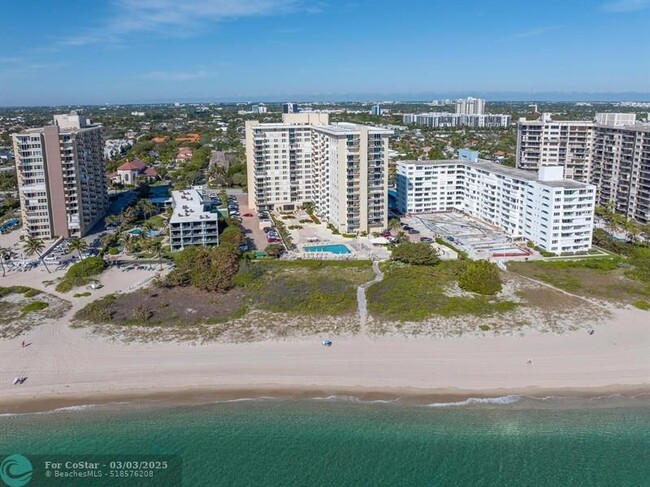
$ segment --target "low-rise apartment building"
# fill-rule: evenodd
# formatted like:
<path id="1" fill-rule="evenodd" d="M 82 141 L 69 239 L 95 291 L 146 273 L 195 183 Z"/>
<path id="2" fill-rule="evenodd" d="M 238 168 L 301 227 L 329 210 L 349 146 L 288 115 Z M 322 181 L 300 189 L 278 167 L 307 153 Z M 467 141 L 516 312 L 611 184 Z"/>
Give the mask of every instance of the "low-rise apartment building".
<path id="1" fill-rule="evenodd" d="M 12 135 L 19 191 L 23 234 L 28 237 L 45 238 L 83 236 L 104 217 L 109 207 L 103 152 L 102 131 L 101 125 L 91 123 L 81 116 L 73 112 L 68 115 L 54 115 L 54 125 L 30 129 Z"/>
<path id="2" fill-rule="evenodd" d="M 436 160 L 432 161 L 398 161 L 397 166 L 397 204 L 399 212 L 411 214 L 457 210 L 482 220 L 501 229 L 514 240 L 530 240 L 546 251 L 561 254 L 584 252 L 591 248 L 595 194 L 595 186 L 564 179 L 561 167 L 544 167 L 536 174 L 481 160 Z"/>
<path id="3" fill-rule="evenodd" d="M 298 114 L 283 114 L 283 123 L 262 123 L 253 120 L 246 123 L 246 145 L 249 197 L 249 206 L 258 210 L 293 209 L 310 202 L 318 216 L 344 233 L 379 231 L 386 228 L 387 220 L 388 158 L 388 137 L 392 134 L 391 130 L 350 123 L 330 124 L 327 113 L 313 112 L 303 112 Z"/>
<path id="4" fill-rule="evenodd" d="M 598 113 L 593 121 L 554 121 L 549 114 L 543 114 L 539 120 L 531 121 L 519 120 L 518 125 L 517 148 L 517 168 L 535 171 L 545 165 L 559 165 L 565 167 L 565 177 L 595 185 L 597 189 L 597 205 L 613 205 L 615 210 L 629 218 L 645 223 L 650 222 L 650 123 L 635 123 L 635 114 L 623 113 Z"/>
<path id="5" fill-rule="evenodd" d="M 211 199 L 206 197 L 201 189 L 193 188 L 188 190 L 172 191 L 172 212 L 169 225 L 170 244 L 172 252 L 182 250 L 186 247 L 197 245 L 204 246 L 219 245 L 219 214 L 212 211 Z"/>

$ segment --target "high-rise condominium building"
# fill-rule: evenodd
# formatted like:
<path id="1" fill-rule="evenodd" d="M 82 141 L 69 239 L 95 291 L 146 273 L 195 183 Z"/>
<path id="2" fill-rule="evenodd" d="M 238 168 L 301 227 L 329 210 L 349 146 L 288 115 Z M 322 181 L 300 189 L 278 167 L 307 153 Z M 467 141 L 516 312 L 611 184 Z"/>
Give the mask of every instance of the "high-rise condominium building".
<path id="1" fill-rule="evenodd" d="M 83 236 L 99 221 L 104 217 L 109 207 L 103 153 L 102 129 L 100 125 L 91 123 L 72 111 L 70 115 L 54 115 L 54 125 L 30 129 L 12 135 L 13 139 L 24 235 L 45 238 Z"/>
<path id="2" fill-rule="evenodd" d="M 299 112 L 298 106 L 296 103 L 288 102 L 282 104 L 282 113 L 284 114 L 291 113 L 295 113 Z"/>
<path id="3" fill-rule="evenodd" d="M 594 121 L 553 121 L 549 114 L 543 114 L 539 120 L 533 121 L 520 120 L 518 124 L 517 168 L 535 170 L 544 165 L 560 165 L 565 167 L 565 175 L 569 178 L 593 184 L 597 187 L 597 204 L 602 205 L 612 204 L 617 212 L 643 223 L 650 221 L 650 124 L 635 123 L 635 114 L 619 113 L 597 114 Z"/>
<path id="4" fill-rule="evenodd" d="M 376 105 L 371 106 L 370 114 L 376 116 L 381 116 L 382 113 L 381 106 L 378 104 Z"/>
<path id="5" fill-rule="evenodd" d="M 397 207 L 403 213 L 424 213 L 457 210 L 484 221 L 501 229 L 514 240 L 530 240 L 546 251 L 561 254 L 584 252 L 591 248 L 595 193 L 595 188 L 591 185 L 563 179 L 562 167 L 542 167 L 537 174 L 482 160 L 435 160 L 431 161 L 398 161 L 397 166 Z"/>
<path id="6" fill-rule="evenodd" d="M 433 113 L 410 114 L 403 114 L 403 124 L 414 124 L 426 126 L 434 128 L 447 128 L 459 126 L 466 126 L 480 128 L 505 128 L 509 126 L 511 121 L 511 116 L 504 114 L 463 114 L 440 112 L 431 112 Z"/>
<path id="7" fill-rule="evenodd" d="M 456 114 L 471 115 L 480 115 L 484 114 L 485 106 L 485 100 L 476 98 L 469 97 L 466 99 L 460 99 L 456 101 Z"/>
<path id="8" fill-rule="evenodd" d="M 313 204 L 315 213 L 322 219 L 330 223 L 343 233 L 368 232 L 386 229 L 387 222 L 388 138 L 392 131 L 369 126 L 347 123 L 330 124 L 327 113 L 305 112 L 298 114 L 284 114 L 282 123 L 261 123 L 253 121 L 246 122 L 246 145 L 249 197 L 249 206 L 260 210 L 283 209 L 292 209 L 309 202 Z"/>

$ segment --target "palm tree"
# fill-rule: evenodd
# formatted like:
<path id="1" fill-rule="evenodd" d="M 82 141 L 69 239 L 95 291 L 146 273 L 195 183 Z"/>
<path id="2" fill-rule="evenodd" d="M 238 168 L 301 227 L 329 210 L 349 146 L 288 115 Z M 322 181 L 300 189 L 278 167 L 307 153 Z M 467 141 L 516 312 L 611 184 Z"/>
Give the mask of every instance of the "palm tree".
<path id="1" fill-rule="evenodd" d="M 642 232 L 641 229 L 635 220 L 630 219 L 624 222 L 622 227 L 625 232 L 628 239 L 632 242 L 636 242 L 638 238 Z"/>
<path id="2" fill-rule="evenodd" d="M 162 246 L 162 242 L 158 240 L 156 240 L 150 243 L 150 249 L 154 254 L 154 256 L 158 259 L 160 267 L 160 270 L 162 270 L 162 253 L 163 255 Z"/>
<path id="3" fill-rule="evenodd" d="M 130 233 L 126 232 L 120 236 L 120 242 L 122 245 L 126 253 L 131 254 L 134 249 L 135 240 L 133 236 Z"/>
<path id="4" fill-rule="evenodd" d="M 4 278 L 6 274 L 6 271 L 4 263 L 6 254 L 7 256 L 8 250 L 8 249 L 1 247 L 0 248 L 0 265 L 2 266 L 3 276 Z"/>
<path id="5" fill-rule="evenodd" d="M 42 252 L 45 246 L 43 241 L 39 239 L 33 237 L 29 237 L 25 244 L 25 251 L 27 255 L 32 255 L 36 254 L 39 258 L 48 272 L 51 273 L 44 260 L 42 256 Z"/>
<path id="6" fill-rule="evenodd" d="M 388 229 L 392 231 L 400 227 L 400 219 L 398 218 L 391 218 L 388 222 Z"/>
<path id="7" fill-rule="evenodd" d="M 69 241 L 68 246 L 68 248 L 72 251 L 77 251 L 81 260 L 82 257 L 82 252 L 87 249 L 88 246 L 86 242 L 82 239 L 78 237 L 74 237 Z"/>
<path id="8" fill-rule="evenodd" d="M 139 211 L 143 216 L 145 220 L 157 213 L 155 205 L 151 201 L 145 200 L 140 200 L 137 205 Z"/>
<path id="9" fill-rule="evenodd" d="M 625 218 L 620 214 L 616 213 L 611 213 L 609 221 L 609 225 L 611 230 L 614 234 L 618 232 L 624 226 L 625 222 Z"/>

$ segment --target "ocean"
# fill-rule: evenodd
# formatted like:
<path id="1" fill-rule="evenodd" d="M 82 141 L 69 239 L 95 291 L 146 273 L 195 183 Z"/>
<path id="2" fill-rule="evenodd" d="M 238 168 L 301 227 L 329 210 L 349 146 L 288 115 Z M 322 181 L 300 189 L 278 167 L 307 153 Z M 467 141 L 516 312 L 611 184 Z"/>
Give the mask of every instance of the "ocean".
<path id="1" fill-rule="evenodd" d="M 537 399 L 517 396 L 466 401 L 450 404 L 405 404 L 400 401 L 362 402 L 350 397 L 334 397 L 292 401 L 265 399 L 227 401 L 201 405 L 121 404 L 71 408 L 45 413 L 0 416 L 0 457 L 17 453 L 28 458 L 45 454 L 81 459 L 93 454 L 118 459 L 125 455 L 176 455 L 182 467 L 176 480 L 164 477 L 150 484 L 142 480 L 68 480 L 58 484 L 41 482 L 35 469 L 31 485 L 175 485 L 196 486 L 396 486 L 650 486 L 650 396 L 630 397 Z"/>

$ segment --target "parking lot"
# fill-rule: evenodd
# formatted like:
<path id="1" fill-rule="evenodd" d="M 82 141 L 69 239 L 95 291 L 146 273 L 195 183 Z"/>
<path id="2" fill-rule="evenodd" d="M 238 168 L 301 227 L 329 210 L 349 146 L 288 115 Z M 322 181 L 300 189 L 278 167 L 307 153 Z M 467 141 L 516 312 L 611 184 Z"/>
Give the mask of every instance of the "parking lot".
<path id="1" fill-rule="evenodd" d="M 456 247 L 468 253 L 471 259 L 488 259 L 492 258 L 507 259 L 521 259 L 530 257 L 533 253 L 523 244 L 516 244 L 502 231 L 486 223 L 458 212 L 446 212 L 442 213 L 423 214 L 402 218 L 402 221 L 420 233 L 411 237 L 443 238 Z"/>

